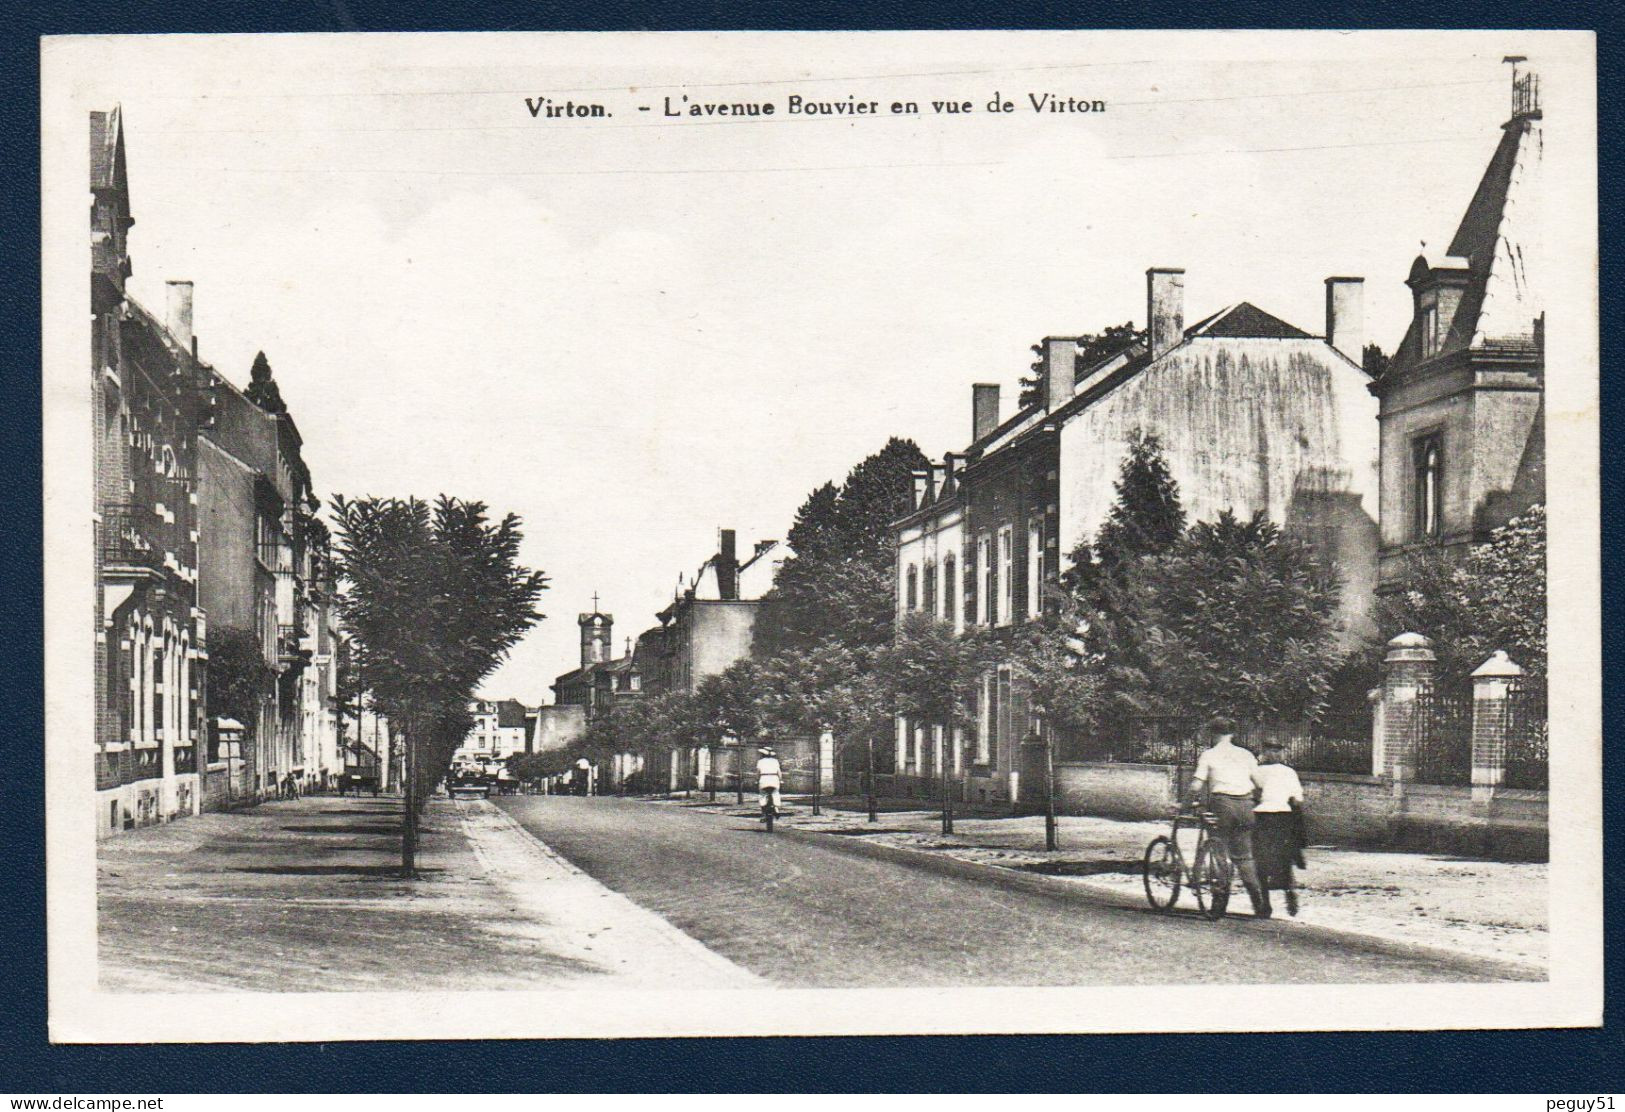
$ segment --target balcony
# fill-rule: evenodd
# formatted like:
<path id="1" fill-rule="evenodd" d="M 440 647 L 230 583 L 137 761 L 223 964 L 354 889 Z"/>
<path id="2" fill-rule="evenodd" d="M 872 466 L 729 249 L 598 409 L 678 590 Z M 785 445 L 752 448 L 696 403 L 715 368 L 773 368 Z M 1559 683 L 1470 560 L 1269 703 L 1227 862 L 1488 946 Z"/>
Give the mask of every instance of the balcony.
<path id="1" fill-rule="evenodd" d="M 160 523 L 149 506 L 126 504 L 107 504 L 102 508 L 101 549 L 103 572 L 107 577 L 132 579 L 161 578 L 164 574 L 164 555 L 154 538 Z"/>

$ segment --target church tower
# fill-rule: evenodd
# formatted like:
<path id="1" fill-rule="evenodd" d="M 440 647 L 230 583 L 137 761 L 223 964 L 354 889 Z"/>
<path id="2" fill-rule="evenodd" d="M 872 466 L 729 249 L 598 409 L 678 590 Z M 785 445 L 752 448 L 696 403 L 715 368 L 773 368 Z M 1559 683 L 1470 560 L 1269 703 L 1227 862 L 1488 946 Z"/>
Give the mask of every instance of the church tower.
<path id="1" fill-rule="evenodd" d="M 597 595 L 593 597 L 594 608 L 593 612 L 579 614 L 581 662 L 583 668 L 591 664 L 607 662 L 612 659 L 612 642 L 613 616 L 599 611 L 597 607 Z"/>

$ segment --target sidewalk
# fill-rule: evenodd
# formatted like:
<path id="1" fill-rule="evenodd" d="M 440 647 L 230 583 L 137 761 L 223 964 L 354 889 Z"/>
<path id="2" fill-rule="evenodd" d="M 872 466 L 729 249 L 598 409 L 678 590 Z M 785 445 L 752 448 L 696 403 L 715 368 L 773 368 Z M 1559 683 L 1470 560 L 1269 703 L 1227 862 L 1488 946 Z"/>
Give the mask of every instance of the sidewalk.
<path id="1" fill-rule="evenodd" d="M 1296 920 L 1288 917 L 1277 895 L 1276 920 L 1347 932 L 1401 944 L 1427 946 L 1544 968 L 1548 960 L 1548 871 L 1545 863 L 1500 862 L 1421 853 L 1373 851 L 1317 846 L 1306 851 L 1307 869 L 1298 871 L 1302 909 Z M 888 810 L 918 804 L 884 801 L 876 824 L 869 824 L 861 799 L 822 800 L 823 817 L 812 817 L 809 796 L 786 799 L 792 814 L 779 820 L 782 825 L 810 833 L 819 832 L 1060 879 L 1065 883 L 1143 901 L 1142 857 L 1149 840 L 1167 832 L 1167 822 L 1137 822 L 1073 816 L 1058 817 L 1059 851 L 1045 852 L 1043 816 L 956 816 L 954 835 L 942 835 L 939 810 Z M 697 791 L 691 799 L 654 797 L 654 801 L 742 816 L 759 813 L 749 793 L 745 807 L 735 805 L 733 793 L 720 793 L 714 805 Z M 1243 912 L 1251 908 L 1243 894 L 1231 907 Z"/>
<path id="2" fill-rule="evenodd" d="M 749 986 L 756 978 L 565 862 L 488 802 L 432 799 L 424 819 L 418 882 L 398 878 L 400 799 L 324 797 L 272 803 L 230 814 L 210 814 L 109 838 L 98 845 L 100 985 L 108 991 L 364 991 L 568 988 L 674 988 L 701 982 L 720 987 Z"/>

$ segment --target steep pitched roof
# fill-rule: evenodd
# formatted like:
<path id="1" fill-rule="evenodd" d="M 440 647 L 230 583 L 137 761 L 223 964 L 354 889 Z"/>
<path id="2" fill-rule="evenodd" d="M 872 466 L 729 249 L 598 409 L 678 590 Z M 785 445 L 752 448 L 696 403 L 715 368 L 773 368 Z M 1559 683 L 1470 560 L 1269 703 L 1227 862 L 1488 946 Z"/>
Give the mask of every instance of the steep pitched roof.
<path id="1" fill-rule="evenodd" d="M 1478 347 L 1533 341 L 1534 320 L 1545 312 L 1533 271 L 1540 240 L 1538 225 L 1538 191 L 1543 149 L 1542 131 L 1539 114 L 1510 121 L 1450 246 L 1450 255 L 1468 258 L 1472 275 L 1454 319 L 1448 345 Z"/>

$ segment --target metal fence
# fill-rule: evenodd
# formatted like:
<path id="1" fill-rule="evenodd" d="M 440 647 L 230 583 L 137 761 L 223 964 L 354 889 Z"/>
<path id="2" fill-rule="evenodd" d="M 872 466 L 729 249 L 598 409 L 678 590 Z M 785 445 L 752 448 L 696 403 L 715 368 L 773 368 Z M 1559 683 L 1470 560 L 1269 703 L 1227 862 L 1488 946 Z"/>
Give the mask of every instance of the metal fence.
<path id="1" fill-rule="evenodd" d="M 1507 787 L 1540 790 L 1548 790 L 1548 761 L 1549 733 L 1547 692 L 1544 683 L 1517 687 L 1511 690 L 1505 703 L 1503 730 L 1505 742 L 1502 784 Z"/>
<path id="2" fill-rule="evenodd" d="M 1442 785 L 1470 785 L 1472 780 L 1473 742 L 1473 700 L 1470 693 L 1423 688 L 1416 696 L 1412 725 L 1412 747 L 1415 779 L 1420 782 Z"/>
<path id="3" fill-rule="evenodd" d="M 1202 750 L 1211 743 L 1203 735 L 1204 718 L 1185 715 L 1144 715 L 1128 717 L 1117 730 L 1104 730 L 1088 737 L 1064 739 L 1061 748 L 1062 759 L 1092 762 L 1116 762 L 1162 764 L 1193 767 Z M 1236 743 L 1259 753 L 1264 741 L 1277 741 L 1285 747 L 1285 762 L 1299 771 L 1369 774 L 1371 770 L 1371 742 L 1369 736 L 1351 737 L 1318 731 L 1313 724 L 1307 727 L 1242 726 L 1237 732 Z"/>

